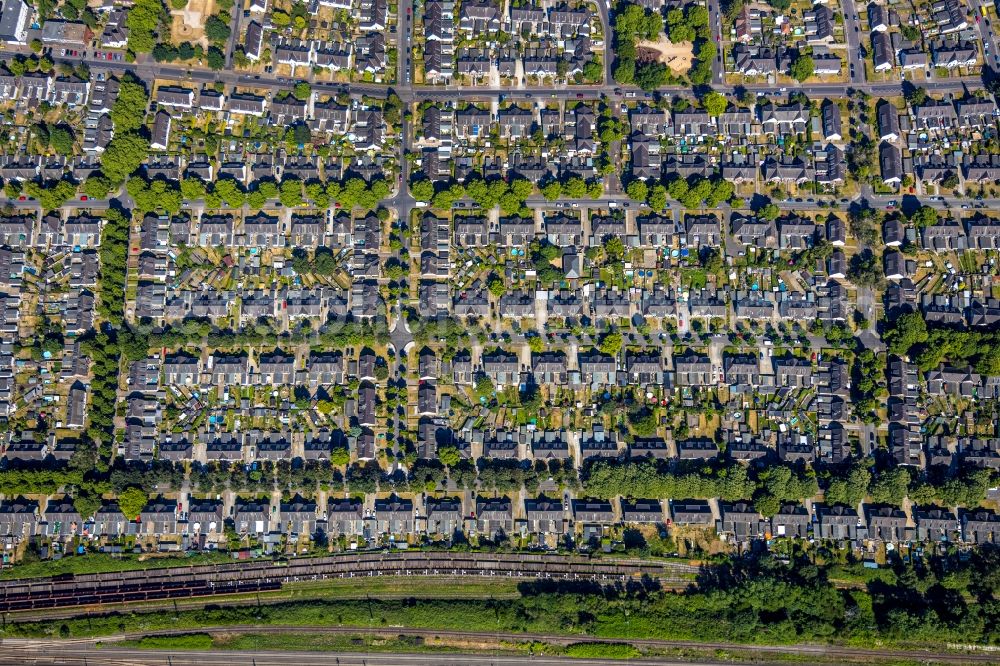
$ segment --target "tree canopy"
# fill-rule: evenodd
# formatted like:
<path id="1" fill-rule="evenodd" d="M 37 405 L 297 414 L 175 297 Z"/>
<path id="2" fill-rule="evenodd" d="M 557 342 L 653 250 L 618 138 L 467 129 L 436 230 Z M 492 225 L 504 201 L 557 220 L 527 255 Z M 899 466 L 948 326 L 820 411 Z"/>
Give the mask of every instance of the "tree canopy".
<path id="1" fill-rule="evenodd" d="M 713 91 L 706 94 L 701 101 L 704 108 L 710 116 L 717 117 L 726 111 L 728 104 L 725 96 L 717 92 Z"/>
<path id="2" fill-rule="evenodd" d="M 136 487 L 130 487 L 119 493 L 118 498 L 119 508 L 124 516 L 129 520 L 134 520 L 141 512 L 148 502 L 148 496 L 146 492 Z"/>
<path id="3" fill-rule="evenodd" d="M 112 107 L 110 114 L 116 132 L 121 133 L 133 131 L 142 127 L 145 121 L 145 115 L 149 100 L 149 96 L 143 83 L 130 75 L 126 75 L 121 81 L 118 95 Z"/>
<path id="4" fill-rule="evenodd" d="M 109 143 L 101 157 L 102 171 L 113 183 L 120 183 L 139 168 L 149 154 L 150 146 L 149 140 L 135 133 L 122 133 L 116 135 Z"/>
<path id="5" fill-rule="evenodd" d="M 128 37 L 127 48 L 134 53 L 147 53 L 152 51 L 156 43 L 156 32 L 166 16 L 166 10 L 161 0 L 136 0 L 129 11 L 126 20 L 126 25 L 128 29 Z"/>
<path id="6" fill-rule="evenodd" d="M 793 61 L 790 67 L 790 76 L 801 83 L 805 81 L 814 74 L 815 68 L 815 64 L 813 58 L 807 54 L 799 54 Z"/>

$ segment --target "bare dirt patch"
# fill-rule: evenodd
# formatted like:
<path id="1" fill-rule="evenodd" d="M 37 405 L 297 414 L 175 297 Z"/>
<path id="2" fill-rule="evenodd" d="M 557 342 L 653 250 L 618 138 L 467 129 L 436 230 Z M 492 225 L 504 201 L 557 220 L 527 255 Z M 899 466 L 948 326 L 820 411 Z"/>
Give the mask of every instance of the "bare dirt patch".
<path id="1" fill-rule="evenodd" d="M 694 58 L 692 42 L 680 42 L 675 44 L 670 41 L 665 34 L 661 34 L 657 41 L 640 40 L 636 43 L 638 60 L 657 60 L 666 65 L 672 71 L 676 73 L 683 73 L 689 71 Z"/>
<path id="2" fill-rule="evenodd" d="M 171 36 L 174 44 L 179 44 L 186 41 L 193 44 L 198 43 L 207 48 L 208 44 L 204 34 L 205 21 L 216 11 L 214 0 L 190 0 L 184 10 L 171 10 Z"/>

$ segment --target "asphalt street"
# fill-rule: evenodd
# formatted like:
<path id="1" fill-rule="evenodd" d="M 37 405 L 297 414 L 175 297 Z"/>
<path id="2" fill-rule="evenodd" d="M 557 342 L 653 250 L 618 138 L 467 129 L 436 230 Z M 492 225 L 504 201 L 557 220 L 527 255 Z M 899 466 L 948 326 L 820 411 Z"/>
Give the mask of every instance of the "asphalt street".
<path id="1" fill-rule="evenodd" d="M 717 55 L 712 64 L 712 85 L 720 88 L 724 87 L 724 79 L 725 73 L 723 63 L 724 56 L 721 39 L 723 34 L 721 9 L 719 0 L 707 0 L 707 7 L 709 14 L 709 24 L 711 32 L 711 39 L 715 41 L 718 51 Z"/>
<path id="2" fill-rule="evenodd" d="M 607 83 L 600 85 L 553 85 L 522 89 L 473 85 L 449 85 L 443 86 L 413 85 L 406 63 L 413 20 L 408 18 L 399 34 L 399 56 L 398 74 L 402 83 L 395 85 L 368 83 L 342 83 L 315 81 L 311 84 L 314 90 L 327 94 L 342 92 L 383 98 L 392 89 L 406 102 L 425 100 L 490 100 L 502 95 L 512 99 L 570 99 L 631 92 L 641 95 L 647 94 L 635 87 L 615 84 L 608 73 Z M 84 62 L 95 68 L 101 68 L 117 73 L 128 71 L 145 80 L 156 78 L 204 84 L 220 82 L 230 85 L 269 90 L 290 89 L 298 79 L 264 74 L 255 75 L 232 71 L 215 71 L 200 67 L 190 67 L 146 61 L 131 63 L 104 61 L 85 57 Z M 713 79 L 713 88 L 723 93 L 733 93 L 742 90 L 773 95 L 798 91 L 810 96 L 844 95 L 853 89 L 877 96 L 901 95 L 901 81 L 863 82 L 860 75 L 853 83 L 815 83 L 804 85 L 790 85 L 776 90 L 774 84 L 724 84 L 720 73 Z M 921 84 L 930 94 L 960 93 L 967 89 L 976 89 L 982 87 L 982 78 L 977 75 L 925 82 Z M 662 94 L 690 94 L 689 86 L 663 86 L 658 92 Z M 80 62 L 63 58 L 56 59 L 63 62 Z"/>
<path id="3" fill-rule="evenodd" d="M 976 24 L 984 45 L 983 57 L 987 64 L 994 69 L 1000 69 L 1000 42 L 992 24 L 993 19 L 990 18 L 986 9 L 992 2 L 988 3 L 984 0 L 973 0 L 970 4 L 975 18 Z"/>
<path id="4" fill-rule="evenodd" d="M 844 29 L 848 47 L 847 51 L 848 59 L 848 77 L 852 86 L 865 82 L 866 76 L 864 61 L 861 56 L 860 41 L 863 34 L 860 28 L 860 15 L 853 0 L 843 0 L 844 19 Z"/>

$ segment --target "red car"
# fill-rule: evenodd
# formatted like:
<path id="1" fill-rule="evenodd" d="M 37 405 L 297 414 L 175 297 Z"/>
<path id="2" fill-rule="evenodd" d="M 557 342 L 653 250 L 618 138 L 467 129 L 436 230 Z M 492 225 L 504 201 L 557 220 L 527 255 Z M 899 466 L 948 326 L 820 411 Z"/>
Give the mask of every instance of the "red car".
<path id="1" fill-rule="evenodd" d="M 80 197 L 80 201 L 84 202 L 88 201 L 88 197 L 87 195 L 83 195 Z"/>

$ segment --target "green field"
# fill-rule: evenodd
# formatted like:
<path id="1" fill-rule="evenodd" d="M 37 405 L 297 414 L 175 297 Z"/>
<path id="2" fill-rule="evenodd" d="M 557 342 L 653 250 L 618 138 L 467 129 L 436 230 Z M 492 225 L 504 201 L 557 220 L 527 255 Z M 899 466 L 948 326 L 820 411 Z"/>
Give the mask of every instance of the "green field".
<path id="1" fill-rule="evenodd" d="M 195 650 L 206 650 L 214 648 L 215 642 L 212 636 L 206 633 L 192 633 L 166 636 L 150 636 L 135 640 L 120 641 L 112 645 L 124 647 L 134 647 L 144 649 Z"/>
<path id="2" fill-rule="evenodd" d="M 593 659 L 633 659 L 643 656 L 642 652 L 632 644 L 622 643 L 595 642 L 591 643 L 577 643 L 569 645 L 565 649 L 564 654 L 571 657 Z"/>
<path id="3" fill-rule="evenodd" d="M 403 635 L 392 637 L 368 634 L 336 634 L 281 632 L 273 633 L 231 633 L 215 635 L 200 632 L 187 634 L 164 636 L 150 636 L 135 640 L 116 641 L 107 644 L 116 647 L 132 647 L 140 649 L 171 650 L 212 650 L 257 651 L 266 650 L 301 651 L 429 652 L 465 652 L 478 651 L 459 644 L 451 645 L 417 636 Z M 540 644 L 522 644 L 498 643 L 497 647 L 487 651 L 491 653 L 516 654 L 526 654 L 532 646 L 539 649 Z M 561 649 L 554 646 L 545 646 L 550 654 Z"/>

